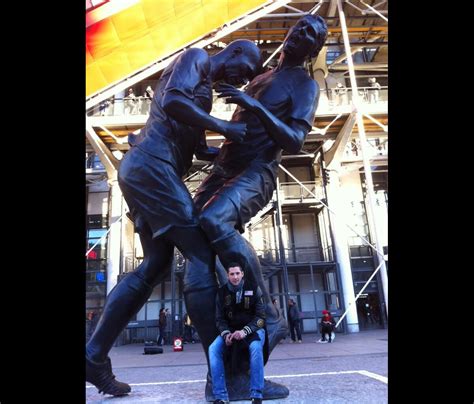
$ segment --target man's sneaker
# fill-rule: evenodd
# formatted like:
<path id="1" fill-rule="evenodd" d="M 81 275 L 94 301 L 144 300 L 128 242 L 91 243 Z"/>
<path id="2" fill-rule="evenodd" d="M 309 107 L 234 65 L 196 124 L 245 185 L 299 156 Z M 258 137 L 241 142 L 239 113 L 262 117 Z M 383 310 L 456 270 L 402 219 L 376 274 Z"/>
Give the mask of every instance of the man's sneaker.
<path id="1" fill-rule="evenodd" d="M 260 398 L 252 398 L 251 403 L 254 404 L 262 404 L 262 399 Z"/>
<path id="2" fill-rule="evenodd" d="M 112 370 L 110 358 L 107 357 L 106 362 L 98 364 L 91 361 L 86 357 L 86 381 L 98 387 L 99 393 L 108 394 L 115 396 L 120 396 L 128 394 L 131 390 L 131 388 L 128 384 L 115 380 L 115 376 L 112 372 Z"/>
<path id="3" fill-rule="evenodd" d="M 299 340 L 298 343 L 302 343 L 302 340 Z"/>
<path id="4" fill-rule="evenodd" d="M 214 400 L 213 404 L 214 403 L 215 404 L 228 404 L 229 402 L 230 401 L 226 401 L 220 399 Z"/>

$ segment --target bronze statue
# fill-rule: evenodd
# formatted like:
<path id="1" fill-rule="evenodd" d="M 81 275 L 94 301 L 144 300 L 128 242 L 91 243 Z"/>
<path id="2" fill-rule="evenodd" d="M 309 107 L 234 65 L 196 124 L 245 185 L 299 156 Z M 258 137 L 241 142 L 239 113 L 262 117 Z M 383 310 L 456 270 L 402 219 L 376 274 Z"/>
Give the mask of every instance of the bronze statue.
<path id="1" fill-rule="evenodd" d="M 308 15 L 301 18 L 290 30 L 286 38 L 277 67 L 254 78 L 244 92 L 224 83 L 217 88 L 221 97 L 226 97 L 226 102 L 238 105 L 231 122 L 246 123 L 247 132 L 242 141 L 226 140 L 214 162 L 213 170 L 200 186 L 193 201 L 200 212 L 200 223 L 225 268 L 232 262 L 238 262 L 243 270 L 256 281 L 263 293 L 266 305 L 266 322 L 270 352 L 287 333 L 286 325 L 272 303 L 264 283 L 258 258 L 253 248 L 241 235 L 245 224 L 269 202 L 275 189 L 278 166 L 281 160 L 282 149 L 294 155 L 301 150 L 306 137 L 312 126 L 319 96 L 319 85 L 309 76 L 303 67 L 304 59 L 317 56 L 324 45 L 327 35 L 327 25 L 320 16 Z M 266 381 L 263 395 L 264 399 L 285 397 L 289 393 L 285 387 Z M 248 377 L 244 373 L 233 377 L 227 384 L 235 385 L 248 383 Z M 229 388 L 229 400 L 244 399 L 241 395 L 249 386 L 245 386 L 237 392 Z M 212 391 L 208 381 L 206 389 L 207 400 L 213 400 Z"/>
<path id="2" fill-rule="evenodd" d="M 187 310 L 198 332 L 207 356 L 207 349 L 218 333 L 214 322 L 215 300 L 217 288 L 214 265 L 215 256 L 205 235 L 199 225 L 198 216 L 189 193 L 181 178 L 191 166 L 194 153 L 198 158 L 212 161 L 217 154 L 217 148 L 207 147 L 204 129 L 216 131 L 235 142 L 239 142 L 246 133 L 246 124 L 218 119 L 209 115 L 212 105 L 212 84 L 220 80 L 235 85 L 243 84 L 257 75 L 261 66 L 259 49 L 253 42 L 246 40 L 237 40 L 215 55 L 209 56 L 203 49 L 191 48 L 180 55 L 162 74 L 154 93 L 149 118 L 138 136 L 129 136 L 130 149 L 121 162 L 118 174 L 119 185 L 130 210 L 130 214 L 140 238 L 145 258 L 137 269 L 123 278 L 108 295 L 102 315 L 92 336 L 86 346 L 86 380 L 96 386 L 100 392 L 117 396 L 129 393 L 131 389 L 129 385 L 115 379 L 108 353 L 119 334 L 149 298 L 154 287 L 166 277 L 172 264 L 174 246 L 178 247 L 189 262 L 184 275 L 184 294 Z"/>

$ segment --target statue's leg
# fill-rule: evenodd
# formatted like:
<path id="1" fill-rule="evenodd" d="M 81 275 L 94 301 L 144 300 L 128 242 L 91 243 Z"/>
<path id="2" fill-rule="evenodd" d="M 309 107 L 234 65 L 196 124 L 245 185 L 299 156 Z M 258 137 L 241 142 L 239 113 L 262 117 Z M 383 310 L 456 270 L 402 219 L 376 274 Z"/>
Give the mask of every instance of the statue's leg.
<path id="1" fill-rule="evenodd" d="M 217 288 L 217 284 L 215 270 L 215 255 L 206 236 L 200 227 L 173 227 L 167 234 L 167 239 L 172 241 L 179 249 L 187 259 L 184 276 L 184 297 L 187 311 L 200 337 L 207 358 L 208 356 L 208 348 L 218 334 L 215 319 L 215 303 Z"/>
<path id="2" fill-rule="evenodd" d="M 216 195 L 205 207 L 200 216 L 200 222 L 202 227 L 206 233 L 210 237 L 212 246 L 215 250 L 224 266 L 228 265 L 231 262 L 238 262 L 242 263 L 245 275 L 253 279 L 261 289 L 265 300 L 267 317 L 266 319 L 269 343 L 269 352 L 271 352 L 278 342 L 286 336 L 288 330 L 285 319 L 278 312 L 272 302 L 264 281 L 260 264 L 257 254 L 251 244 L 235 230 L 234 226 L 237 221 L 237 211 L 234 204 L 225 196 L 221 195 Z"/>
<path id="3" fill-rule="evenodd" d="M 150 234 L 141 234 L 140 236 L 145 258 L 136 270 L 125 277 L 114 287 L 107 297 L 103 312 L 95 330 L 86 347 L 86 380 L 96 386 L 103 394 L 120 395 L 127 394 L 131 389 L 128 384 L 116 381 L 112 371 L 110 359 L 108 354 L 114 342 L 133 316 L 138 312 L 151 295 L 154 286 L 164 279 L 169 270 L 173 257 L 173 245 L 161 239 L 153 240 Z"/>
<path id="4" fill-rule="evenodd" d="M 238 213 L 235 206 L 226 196 L 216 195 L 205 205 L 200 217 L 201 226 L 212 241 L 211 244 L 225 267 L 231 262 L 239 262 L 243 267 L 245 275 L 253 279 L 260 286 L 265 298 L 267 315 L 266 322 L 269 344 L 269 353 L 287 333 L 286 321 L 276 310 L 272 302 L 264 282 L 258 257 L 249 243 L 236 231 L 234 226 L 238 219 Z M 247 372 L 230 378 L 227 383 L 230 400 L 242 400 L 250 398 L 250 380 Z M 283 398 L 288 396 L 289 391 L 285 386 L 265 380 L 263 395 L 265 399 Z M 206 390 L 206 400 L 213 401 L 212 390 L 210 386 L 210 380 L 208 379 Z"/>

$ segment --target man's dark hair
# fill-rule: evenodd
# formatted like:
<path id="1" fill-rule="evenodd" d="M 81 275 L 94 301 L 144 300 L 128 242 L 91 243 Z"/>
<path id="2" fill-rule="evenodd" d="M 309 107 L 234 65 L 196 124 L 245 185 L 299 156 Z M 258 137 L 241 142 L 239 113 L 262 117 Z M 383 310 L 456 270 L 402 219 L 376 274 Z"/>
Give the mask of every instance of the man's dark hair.
<path id="1" fill-rule="evenodd" d="M 229 272 L 229 268 L 234 267 L 239 267 L 243 273 L 243 271 L 242 267 L 239 263 L 235 262 L 232 262 L 228 264 L 226 268 L 226 271 Z"/>

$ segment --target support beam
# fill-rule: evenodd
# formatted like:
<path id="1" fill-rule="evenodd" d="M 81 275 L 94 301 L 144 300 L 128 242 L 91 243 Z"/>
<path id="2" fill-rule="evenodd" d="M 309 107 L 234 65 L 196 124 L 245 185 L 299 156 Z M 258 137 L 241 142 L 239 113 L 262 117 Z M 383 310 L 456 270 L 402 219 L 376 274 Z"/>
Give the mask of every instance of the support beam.
<path id="1" fill-rule="evenodd" d="M 357 64 L 355 64 L 351 67 L 355 70 L 372 71 L 387 71 L 388 69 L 388 63 L 361 63 Z M 340 63 L 338 64 L 332 64 L 327 67 L 331 71 L 348 71 L 350 67 L 346 64 Z"/>
<path id="2" fill-rule="evenodd" d="M 347 332 L 352 333 L 359 332 L 359 326 L 356 306 L 349 303 L 355 301 L 355 295 L 351 264 L 348 245 L 349 235 L 345 223 L 348 222 L 346 205 L 343 191 L 341 188 L 339 175 L 340 169 L 340 165 L 336 164 L 337 169 L 331 171 L 331 182 L 326 186 L 327 200 L 327 204 L 332 206 L 338 213 L 338 215 L 328 208 L 330 221 L 331 225 L 333 246 L 337 260 L 342 287 L 342 291 L 345 304 L 345 310 L 347 318 Z M 324 161 L 321 161 L 321 167 L 324 168 Z"/>
<path id="3" fill-rule="evenodd" d="M 119 165 L 119 161 L 102 141 L 92 127 L 86 117 L 86 137 L 92 147 L 99 157 L 106 170 L 109 182 L 117 179 L 117 170 Z"/>
<path id="4" fill-rule="evenodd" d="M 117 283 L 121 265 L 122 245 L 122 220 L 118 220 L 122 217 L 123 209 L 123 200 L 121 191 L 117 180 L 109 181 L 110 187 L 110 201 L 109 216 L 110 230 L 107 243 L 107 296 Z"/>
<path id="5" fill-rule="evenodd" d="M 351 113 L 346 120 L 344 124 L 331 147 L 324 155 L 324 161 L 326 166 L 330 167 L 331 163 L 335 162 L 339 163 L 340 162 L 346 145 L 349 140 L 356 122 L 356 113 Z"/>
<path id="6" fill-rule="evenodd" d="M 383 254 L 383 247 L 380 242 L 380 236 L 378 227 L 376 224 L 374 214 L 374 202 L 375 198 L 370 163 L 368 156 L 366 135 L 361 112 L 359 112 L 360 99 L 358 91 L 351 51 L 344 12 L 342 5 L 342 0 L 337 0 L 345 50 L 348 56 L 347 61 L 348 65 L 353 98 L 352 97 L 353 109 L 356 114 L 358 130 L 361 146 L 361 152 L 363 160 L 366 180 L 366 187 L 368 207 L 367 211 L 369 224 L 374 230 L 373 239 L 375 239 L 376 251 L 375 255 L 381 266 L 380 270 L 384 295 L 386 313 L 388 317 L 388 280 L 385 262 L 385 258 Z"/>

